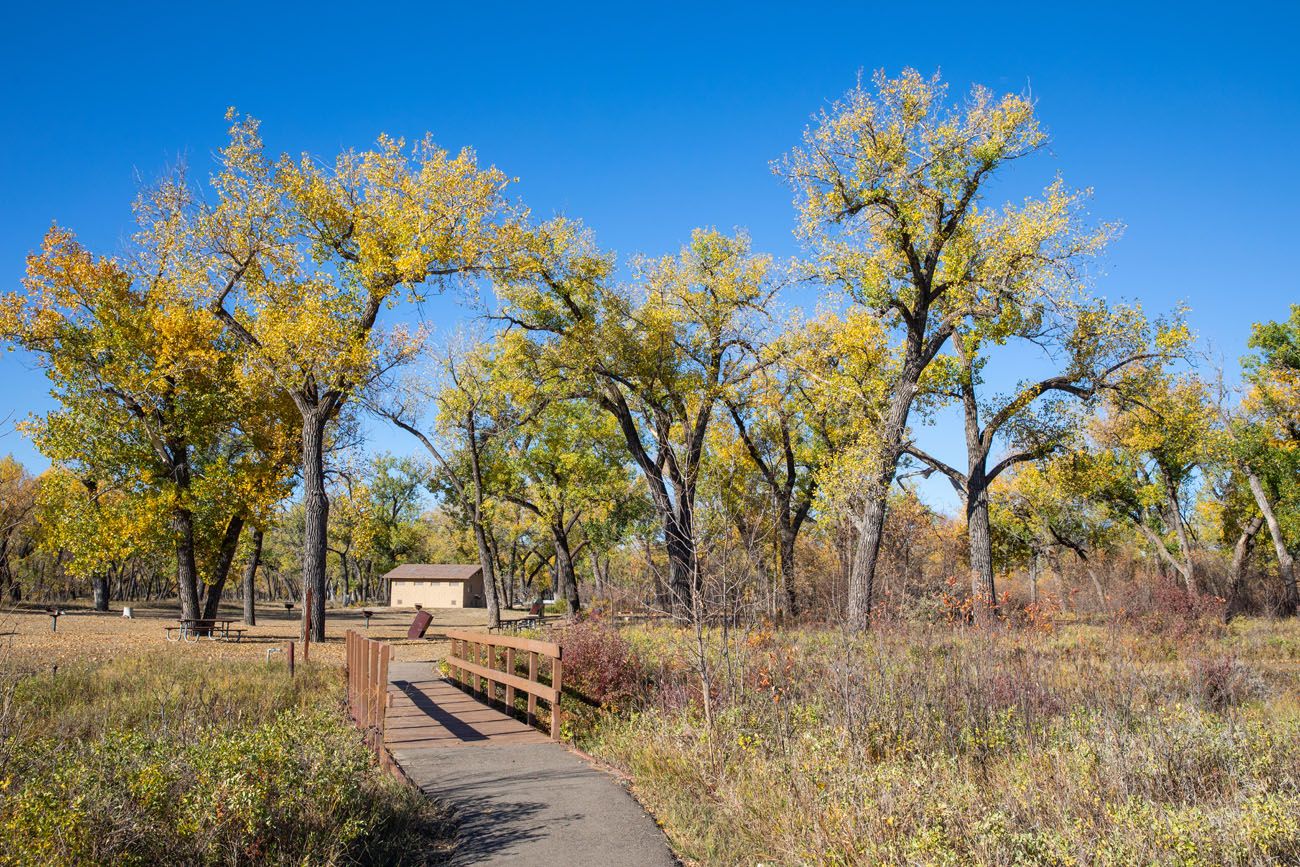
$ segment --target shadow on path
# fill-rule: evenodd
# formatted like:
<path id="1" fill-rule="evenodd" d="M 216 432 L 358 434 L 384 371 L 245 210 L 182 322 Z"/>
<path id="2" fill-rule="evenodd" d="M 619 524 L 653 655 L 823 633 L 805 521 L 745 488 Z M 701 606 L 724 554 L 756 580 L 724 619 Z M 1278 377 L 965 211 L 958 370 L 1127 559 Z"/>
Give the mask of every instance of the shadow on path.
<path id="1" fill-rule="evenodd" d="M 415 708 L 421 711 L 431 720 L 437 723 L 461 741 L 487 741 L 488 736 L 441 707 L 415 685 L 408 680 L 396 680 L 391 682 L 411 701 Z"/>

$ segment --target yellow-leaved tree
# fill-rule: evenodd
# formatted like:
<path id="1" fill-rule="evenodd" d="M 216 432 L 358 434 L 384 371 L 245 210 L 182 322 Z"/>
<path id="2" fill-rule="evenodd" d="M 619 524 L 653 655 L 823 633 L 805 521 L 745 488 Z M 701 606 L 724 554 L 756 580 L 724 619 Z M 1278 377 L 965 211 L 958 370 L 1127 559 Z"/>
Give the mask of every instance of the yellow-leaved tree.
<path id="1" fill-rule="evenodd" d="M 777 168 L 793 185 L 800 218 L 799 235 L 809 245 L 812 271 L 828 284 L 841 286 L 855 302 L 879 315 L 898 340 L 897 356 L 888 386 L 889 400 L 880 421 L 878 448 L 864 457 L 862 510 L 848 596 L 848 620 L 855 628 L 866 628 L 871 617 L 875 569 L 885 518 L 887 494 L 908 441 L 908 421 L 926 373 L 959 329 L 1002 318 L 1055 279 L 1074 257 L 1093 249 L 1095 232 L 1079 228 L 1079 195 L 1053 182 L 1039 199 L 995 209 L 983 205 L 985 190 L 1010 165 L 1041 149 L 1048 141 L 1027 95 L 998 95 L 976 86 L 962 104 L 950 104 L 945 84 L 909 69 L 896 79 L 877 74 L 873 92 L 860 85 L 817 118 L 798 147 Z"/>
<path id="2" fill-rule="evenodd" d="M 634 282 L 622 285 L 613 278 L 613 258 L 599 252 L 589 236 L 572 223 L 556 220 L 537 228 L 497 289 L 503 301 L 502 319 L 525 329 L 539 348 L 538 363 L 570 381 L 572 389 L 613 417 L 630 458 L 646 482 L 661 525 L 668 563 L 668 580 L 660 585 L 657 604 L 681 617 L 691 611 L 702 582 L 695 527 L 696 503 L 709 428 L 725 398 L 762 365 L 756 354 L 777 284 L 771 257 L 752 253 L 747 236 L 697 229 L 678 255 L 639 261 Z"/>
<path id="3" fill-rule="evenodd" d="M 67 508 L 50 509 L 49 516 L 69 516 L 68 533 L 55 530 L 49 537 L 63 540 L 77 563 L 103 560 L 99 552 L 75 553 L 89 544 L 111 551 L 120 544 L 139 546 L 155 536 L 140 529 L 163 522 L 177 565 L 177 584 L 183 618 L 202 617 L 202 586 L 208 586 L 208 611 L 214 613 L 244 523 L 284 496 L 292 467 L 292 444 L 282 438 L 282 404 L 244 388 L 233 347 L 205 302 L 207 260 L 196 244 L 187 216 L 191 201 L 182 177 L 148 190 L 136 203 L 140 230 L 120 257 L 99 257 L 82 247 L 67 229 L 51 228 L 40 251 L 29 256 L 23 290 L 0 298 L 0 336 L 33 354 L 50 381 L 57 408 L 24 424 L 46 457 L 80 481 L 83 491 L 59 498 Z M 79 541 L 86 517 L 97 516 L 104 532 Z M 107 607 L 106 594 L 97 594 L 96 607 Z M 108 521 L 109 502 L 120 516 Z M 98 564 L 85 569 L 94 578 Z"/>
<path id="4" fill-rule="evenodd" d="M 402 140 L 382 136 L 372 150 L 343 152 L 327 165 L 310 156 L 270 158 L 265 154 L 257 122 L 233 115 L 229 141 L 212 182 L 217 199 L 200 211 L 195 226 L 198 243 L 214 253 L 209 305 L 244 351 L 246 375 L 292 400 L 299 415 L 301 470 L 306 520 L 302 555 L 304 592 L 312 602 L 303 606 L 304 630 L 320 641 L 324 635 L 328 501 L 325 485 L 325 456 L 332 423 L 358 391 L 418 347 L 422 336 L 394 328 L 383 334 L 377 323 L 382 310 L 450 280 L 486 273 L 501 265 L 518 215 L 502 196 L 508 179 L 494 168 L 480 168 L 472 150 L 449 154 L 426 137 L 408 148 Z"/>

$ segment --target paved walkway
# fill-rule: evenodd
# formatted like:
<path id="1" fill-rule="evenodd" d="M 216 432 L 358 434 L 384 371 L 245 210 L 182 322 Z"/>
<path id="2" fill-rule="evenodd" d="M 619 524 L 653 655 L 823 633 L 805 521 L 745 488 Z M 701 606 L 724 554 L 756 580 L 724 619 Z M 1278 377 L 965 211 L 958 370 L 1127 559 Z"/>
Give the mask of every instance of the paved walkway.
<path id="1" fill-rule="evenodd" d="M 605 867 L 611 865 L 666 867 L 677 864 L 655 822 L 614 778 L 600 771 L 538 731 L 479 702 L 434 674 L 430 663 L 393 663 L 389 670 L 391 701 L 386 720 L 386 744 L 405 773 L 428 795 L 454 807 L 459 822 L 454 865 L 516 865 L 520 867 Z"/>

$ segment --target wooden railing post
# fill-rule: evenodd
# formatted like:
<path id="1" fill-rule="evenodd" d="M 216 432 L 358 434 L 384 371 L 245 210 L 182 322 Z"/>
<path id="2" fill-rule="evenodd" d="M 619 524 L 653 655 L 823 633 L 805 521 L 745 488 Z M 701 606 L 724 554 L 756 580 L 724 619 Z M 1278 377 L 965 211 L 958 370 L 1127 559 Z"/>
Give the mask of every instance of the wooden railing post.
<path id="1" fill-rule="evenodd" d="M 528 697 L 527 706 L 527 720 L 529 725 L 536 725 L 536 716 L 537 698 L 535 694 L 530 692 Z M 530 652 L 529 659 L 529 672 L 528 679 L 533 682 L 537 682 L 538 668 L 538 653 L 534 652 Z"/>
<path id="2" fill-rule="evenodd" d="M 388 762 L 384 748 L 384 735 L 386 728 L 386 712 L 388 701 L 388 672 L 392 654 L 391 646 L 379 641 L 366 638 L 354 630 L 348 630 L 345 634 L 346 688 L 349 714 L 357 728 L 362 731 L 365 741 L 376 753 L 382 764 Z"/>
<path id="3" fill-rule="evenodd" d="M 374 691 L 377 684 L 379 665 L 379 651 L 380 647 L 377 642 L 367 642 L 368 648 L 368 669 L 369 675 L 367 692 L 364 703 L 367 709 L 367 717 L 366 721 L 367 733 L 373 745 L 373 728 L 375 721 L 375 714 L 376 708 L 374 698 Z"/>
<path id="4" fill-rule="evenodd" d="M 551 740 L 560 740 L 560 722 L 561 704 L 560 697 L 562 693 L 562 677 L 563 671 L 562 654 L 555 656 L 552 662 L 552 686 L 556 694 L 556 700 L 552 702 L 551 710 L 552 714 L 551 723 Z"/>
<path id="5" fill-rule="evenodd" d="M 391 649 L 387 644 L 379 645 L 378 660 L 378 676 L 374 685 L 376 750 L 382 754 L 386 720 L 387 688 L 389 661 L 391 653 Z"/>
<path id="6" fill-rule="evenodd" d="M 516 675 L 515 660 L 515 648 L 509 646 L 505 648 L 505 671 L 512 675 Z M 515 688 L 510 681 L 507 681 L 505 688 L 505 701 L 511 713 L 515 712 Z"/>

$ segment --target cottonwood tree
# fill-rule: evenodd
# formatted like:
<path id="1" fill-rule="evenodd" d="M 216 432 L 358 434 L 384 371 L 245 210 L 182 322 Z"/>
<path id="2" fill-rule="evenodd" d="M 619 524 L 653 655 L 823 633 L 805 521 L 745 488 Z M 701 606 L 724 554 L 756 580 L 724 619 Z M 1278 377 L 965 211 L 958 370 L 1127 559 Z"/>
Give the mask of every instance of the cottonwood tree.
<path id="1" fill-rule="evenodd" d="M 766 358 L 750 379 L 723 397 L 736 434 L 718 450 L 729 470 L 725 473 L 724 492 L 729 490 L 734 521 L 759 570 L 768 572 L 767 559 L 753 551 L 757 528 L 750 523 L 751 504 L 765 502 L 770 507 L 776 566 L 780 589 L 777 610 L 791 617 L 798 615 L 801 606 L 796 589 L 795 551 L 799 533 L 812 513 L 817 491 L 817 477 L 830 445 L 818 404 L 809 398 L 820 372 L 810 355 L 814 350 L 801 323 L 791 323 L 783 335 L 762 350 Z"/>
<path id="2" fill-rule="evenodd" d="M 574 399 L 549 399 L 538 413 L 519 429 L 503 455 L 503 496 L 533 516 L 552 543 L 556 597 L 565 599 L 571 615 L 582 609 L 577 579 L 577 560 L 592 539 L 584 538 L 585 530 L 604 515 L 619 510 L 619 499 L 627 496 L 630 486 L 621 435 L 612 418 L 590 403 Z"/>
<path id="3" fill-rule="evenodd" d="M 514 217 L 502 194 L 507 180 L 496 168 L 480 168 L 470 149 L 453 156 L 426 137 L 408 149 L 403 140 L 381 137 L 373 150 L 344 152 L 326 166 L 311 156 L 268 158 L 255 120 L 232 117 L 231 138 L 212 183 L 217 201 L 201 210 L 197 222 L 201 246 L 215 255 L 209 271 L 211 308 L 246 351 L 249 368 L 293 401 L 300 415 L 301 471 L 306 519 L 303 548 L 303 589 L 312 594 L 312 607 L 304 606 L 304 630 L 323 640 L 329 502 L 325 485 L 325 456 L 329 428 L 345 404 L 390 364 L 419 348 L 420 336 L 395 332 L 385 341 L 377 330 L 381 310 L 457 279 L 487 272 L 500 262 L 502 229 Z"/>
<path id="4" fill-rule="evenodd" d="M 600 253 L 579 226 L 554 220 L 535 231 L 529 255 L 521 257 L 498 291 L 504 302 L 499 315 L 510 325 L 524 329 L 543 349 L 542 362 L 567 377 L 574 386 L 615 419 L 632 460 L 645 481 L 663 530 L 669 576 L 658 602 L 685 617 L 701 581 L 695 529 L 695 507 L 708 432 L 722 398 L 754 373 L 766 307 L 777 289 L 770 257 L 751 254 L 748 238 L 699 229 L 678 255 L 639 261 L 635 281 L 629 286 L 613 282 L 613 258 Z"/>
<path id="5" fill-rule="evenodd" d="M 86 477 L 79 477 L 69 470 L 56 465 L 42 477 L 37 502 L 41 525 L 40 546 L 49 554 L 60 559 L 67 574 L 90 582 L 94 609 L 108 611 L 109 589 L 113 575 L 133 558 L 174 547 L 174 531 L 167 508 L 148 508 L 145 499 L 135 492 L 128 493 Z"/>
<path id="6" fill-rule="evenodd" d="M 1054 566 L 1058 579 L 1061 574 L 1059 556 L 1066 551 L 1089 578 L 1099 611 L 1109 609 L 1109 598 L 1097 569 L 1100 556 L 1114 550 L 1121 541 L 1114 521 L 1091 500 L 1092 489 L 1082 484 L 1077 449 L 1055 453 L 1047 458 L 1012 466 L 991 483 L 990 517 L 995 553 L 1002 552 L 1004 565 L 1022 562 L 1027 566 L 1032 601 L 1037 601 L 1044 566 Z"/>
<path id="7" fill-rule="evenodd" d="M 535 387 L 527 394 L 515 383 L 502 383 L 511 366 L 499 363 L 495 344 L 465 338 L 448 346 L 438 359 L 436 377 L 413 374 L 399 386 L 371 400 L 371 409 L 417 439 L 436 464 L 435 483 L 472 531 L 483 574 L 489 625 L 496 626 L 500 621 L 497 569 L 499 554 L 492 529 L 492 516 L 496 502 L 503 499 L 501 488 L 504 454 L 510 440 L 540 413 L 548 400 L 542 390 Z M 431 408 L 435 414 L 434 426 L 428 428 L 422 418 Z"/>
<path id="8" fill-rule="evenodd" d="M 865 308 L 855 307 L 842 314 L 824 314 L 810 321 L 795 335 L 799 347 L 791 362 L 803 371 L 797 397 L 804 404 L 803 417 L 813 434 L 819 461 L 813 481 L 821 515 L 839 527 L 837 548 L 847 588 L 861 585 L 868 562 L 862 555 L 861 536 L 870 530 L 865 518 L 872 514 L 871 499 L 889 494 L 877 491 L 873 482 L 880 477 L 880 444 L 884 418 L 889 406 L 895 363 L 881 319 Z M 923 389 L 914 403 L 925 403 Z"/>
<path id="9" fill-rule="evenodd" d="M 429 472 L 426 463 L 410 457 L 400 457 L 384 454 L 371 460 L 366 479 L 368 491 L 367 528 L 368 547 L 364 559 L 364 574 L 360 575 L 363 596 L 374 593 L 374 574 L 386 572 L 398 564 L 422 553 L 424 541 L 420 527 L 421 512 L 426 500 Z M 361 564 L 356 562 L 355 567 L 360 572 Z"/>
<path id="10" fill-rule="evenodd" d="M 26 425 L 38 446 L 57 465 L 67 467 L 86 484 L 90 504 L 99 504 L 104 490 L 131 498 L 138 512 L 166 514 L 177 564 L 178 593 L 184 618 L 202 617 L 200 579 L 211 587 L 209 610 L 218 599 L 244 519 L 268 498 L 279 498 L 287 474 L 286 443 L 278 433 L 280 406 L 242 387 L 234 354 L 216 318 L 199 302 L 202 270 L 182 215 L 183 183 L 169 180 L 141 197 L 136 208 L 142 227 L 124 258 L 97 257 L 82 247 L 68 231 L 55 227 L 47 235 L 40 252 L 29 255 L 23 293 L 8 294 L 0 305 L 0 334 L 34 354 L 52 384 L 57 408 Z"/>
<path id="11" fill-rule="evenodd" d="M 429 480 L 429 471 L 424 463 L 414 458 L 398 457 L 385 453 L 373 457 L 355 466 L 349 464 L 336 468 L 330 494 L 331 504 L 329 551 L 339 558 L 340 590 L 353 598 L 364 600 L 372 598 L 376 590 L 376 573 L 384 573 L 421 550 L 419 522 L 422 504 Z"/>
<path id="12" fill-rule="evenodd" d="M 978 322 L 999 305 L 1013 306 L 1071 260 L 1094 247 L 1094 233 L 1078 227 L 1079 196 L 1055 182 L 1038 199 L 1000 209 L 982 207 L 984 191 L 1011 164 L 1043 148 L 1047 140 L 1028 96 L 996 96 L 977 86 L 962 105 L 950 105 L 945 84 L 908 69 L 897 79 L 876 75 L 874 94 L 860 86 L 819 116 L 798 147 L 776 169 L 792 183 L 800 216 L 799 235 L 810 247 L 812 268 L 826 283 L 841 286 L 853 300 L 880 315 L 900 340 L 887 408 L 881 420 L 876 468 L 859 520 L 862 529 L 848 601 L 848 620 L 856 629 L 868 626 L 873 602 L 875 566 L 885 519 L 886 495 L 906 446 L 909 417 L 927 371 L 961 325 Z"/>
<path id="13" fill-rule="evenodd" d="M 1239 463 L 1233 443 L 1228 441 L 1217 465 L 1206 467 L 1206 482 L 1202 487 L 1199 508 L 1201 524 L 1223 550 L 1231 550 L 1227 586 L 1223 594 L 1226 600 L 1225 619 L 1229 620 L 1245 611 L 1247 603 L 1247 576 L 1255 553 L 1257 536 L 1264 527 L 1264 519 L 1259 511 Z"/>
<path id="14" fill-rule="evenodd" d="M 29 530 L 35 513 L 38 482 L 11 454 L 0 459 L 0 599 L 16 599 L 19 593 L 14 571 L 14 561 L 24 556 L 30 536 Z"/>
<path id="15" fill-rule="evenodd" d="M 1300 305 L 1293 305 L 1289 320 L 1253 325 L 1249 346 L 1257 351 L 1244 360 L 1248 390 L 1240 415 L 1229 422 L 1234 435 L 1232 443 L 1238 466 L 1245 475 L 1251 492 L 1272 541 L 1282 583 L 1281 608 L 1287 614 L 1300 617 L 1300 588 L 1297 584 L 1297 567 L 1289 546 L 1300 534 L 1300 526 L 1293 526 L 1289 541 L 1285 518 L 1274 506 L 1279 502 L 1300 503 L 1300 405 Z M 1292 525 L 1300 525 L 1294 514 L 1299 510 L 1291 509 Z"/>
<path id="16" fill-rule="evenodd" d="M 1041 286 L 1034 286 L 1011 303 L 996 297 L 988 299 L 989 307 L 957 327 L 952 335 L 951 382 L 935 389 L 957 403 L 962 413 L 967 459 L 961 470 L 922 450 L 913 440 L 904 445 L 904 452 L 946 476 L 963 502 L 969 543 L 970 589 L 976 622 L 988 623 L 998 614 L 989 513 L 990 486 L 999 475 L 1017 464 L 1040 459 L 1072 444 L 1083 419 L 1104 392 L 1122 388 L 1139 393 L 1147 379 L 1140 374 L 1156 362 L 1180 350 L 1189 337 L 1180 321 L 1150 323 L 1137 308 L 1055 298 Z M 1009 394 L 986 398 L 982 374 L 991 350 L 1015 340 L 1033 343 L 1065 361 L 1058 373 L 1021 383 Z M 992 460 L 999 443 L 1008 447 L 996 461 Z"/>
<path id="17" fill-rule="evenodd" d="M 1092 425 L 1092 449 L 1073 456 L 1070 465 L 1073 489 L 1088 492 L 1088 496 L 1137 531 L 1162 562 L 1179 576 L 1188 593 L 1198 593 L 1197 562 L 1198 545 L 1190 524 L 1191 488 L 1198 470 L 1215 460 L 1222 443 L 1217 413 L 1205 383 L 1191 374 L 1160 372 L 1145 379 L 1141 392 L 1109 391 L 1103 404 L 1103 415 Z"/>

